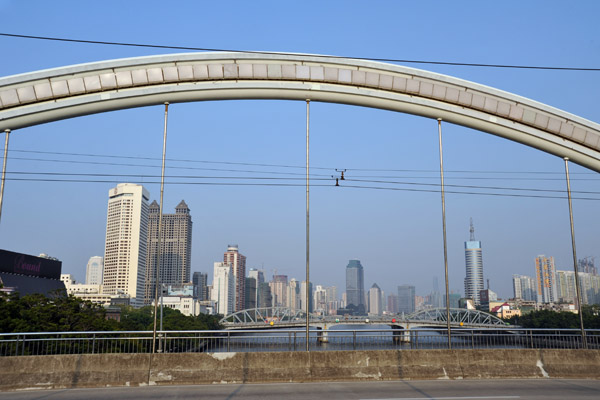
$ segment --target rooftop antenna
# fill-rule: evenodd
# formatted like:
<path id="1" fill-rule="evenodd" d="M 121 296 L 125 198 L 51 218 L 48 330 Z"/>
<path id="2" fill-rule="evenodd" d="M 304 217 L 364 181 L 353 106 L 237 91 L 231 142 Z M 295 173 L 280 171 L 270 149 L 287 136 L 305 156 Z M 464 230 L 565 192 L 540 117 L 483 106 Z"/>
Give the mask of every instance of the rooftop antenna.
<path id="1" fill-rule="evenodd" d="M 475 241 L 474 228 L 473 224 L 473 220 L 474 219 L 470 218 L 470 241 Z"/>

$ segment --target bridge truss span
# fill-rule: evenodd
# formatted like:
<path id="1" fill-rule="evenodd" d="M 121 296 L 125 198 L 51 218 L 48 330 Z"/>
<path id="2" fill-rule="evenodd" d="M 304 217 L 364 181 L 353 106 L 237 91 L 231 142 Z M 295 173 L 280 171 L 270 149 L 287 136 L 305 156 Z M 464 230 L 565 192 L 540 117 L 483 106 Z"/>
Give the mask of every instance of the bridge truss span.
<path id="1" fill-rule="evenodd" d="M 490 326 L 506 326 L 506 322 L 499 318 L 488 313 L 477 310 L 462 309 L 450 308 L 450 320 L 451 324 L 475 326 L 479 325 Z M 434 308 L 436 309 L 422 310 L 406 316 L 406 320 L 412 322 L 446 322 L 447 320 L 445 308 Z"/>
<path id="2" fill-rule="evenodd" d="M 259 308 L 242 310 L 224 317 L 220 321 L 220 323 L 229 326 L 241 324 L 246 324 L 253 325 L 257 324 L 282 323 L 297 323 L 306 321 L 306 314 L 303 310 L 286 308 L 284 307 L 270 307 L 266 308 Z M 320 322 L 322 317 L 310 313 L 310 321 Z"/>
<path id="3" fill-rule="evenodd" d="M 388 325 L 395 329 L 400 327 L 404 329 L 423 327 L 432 327 L 437 328 L 446 326 L 446 308 L 437 308 L 435 309 L 425 310 L 404 316 L 326 316 L 310 314 L 310 325 L 317 329 L 327 329 L 337 325 Z M 280 307 L 248 309 L 237 312 L 224 317 L 219 321 L 228 329 L 239 329 L 288 328 L 301 327 L 306 324 L 306 315 L 304 311 Z M 458 309 L 450 309 L 450 323 L 455 328 L 509 328 L 506 322 L 488 313 L 476 310 Z"/>

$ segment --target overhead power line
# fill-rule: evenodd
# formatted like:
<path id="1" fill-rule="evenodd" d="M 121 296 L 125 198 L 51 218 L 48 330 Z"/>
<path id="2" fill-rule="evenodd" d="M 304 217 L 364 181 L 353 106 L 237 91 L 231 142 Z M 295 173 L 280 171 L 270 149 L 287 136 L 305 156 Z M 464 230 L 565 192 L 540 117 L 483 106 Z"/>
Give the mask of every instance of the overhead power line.
<path id="1" fill-rule="evenodd" d="M 300 183 L 244 183 L 222 182 L 165 182 L 165 184 L 174 185 L 193 185 L 216 186 L 255 186 L 288 187 L 305 187 L 305 185 Z M 478 195 L 504 197 L 535 198 L 550 199 L 567 199 L 566 196 L 531 195 L 517 194 L 497 193 L 475 192 L 448 191 L 444 193 L 451 194 Z M 82 183 L 114 183 L 114 180 L 92 180 L 74 179 L 70 180 L 56 179 L 15 178 L 7 179 L 7 180 L 20 181 L 55 182 Z M 370 186 L 352 185 L 339 186 L 339 187 L 363 189 L 384 190 L 414 192 L 439 193 L 439 190 L 435 190 L 407 188 L 397 188 Z M 581 200 L 600 201 L 598 198 L 578 197 L 572 197 L 576 200 Z M 314 184 L 310 187 L 336 187 L 330 184 Z M 144 182 L 144 184 L 160 184 L 160 180 L 155 182 Z"/>
<path id="2" fill-rule="evenodd" d="M 95 177 L 118 178 L 136 178 L 145 179 L 160 178 L 160 175 L 138 174 L 133 173 L 127 174 L 93 173 L 46 172 L 14 171 L 7 171 L 7 175 L 53 176 L 68 177 Z M 305 177 L 288 177 L 248 176 L 212 176 L 190 175 L 165 175 L 166 179 L 207 180 L 213 180 L 217 179 L 226 180 L 247 180 L 296 181 L 303 181 Z M 533 192 L 564 193 L 564 190 L 556 189 L 525 188 L 494 186 L 445 184 L 446 187 L 485 190 L 501 190 L 510 191 Z M 440 183 L 401 182 L 397 181 L 377 180 L 370 180 L 346 178 L 345 182 L 354 182 L 371 183 L 393 185 L 440 187 Z M 595 194 L 600 195 L 599 191 L 575 191 L 571 193 L 584 194 Z M 312 181 L 334 181 L 335 177 L 328 177 L 326 178 L 313 178 Z M 41 180 L 43 178 L 34 178 Z"/>
<path id="3" fill-rule="evenodd" d="M 0 33 L 0 36 L 29 39 L 75 43 L 105 45 L 164 49 L 194 51 L 205 51 L 228 52 L 279 55 L 298 55 L 293 53 L 283 52 L 252 51 L 236 49 L 194 47 L 171 45 L 165 45 L 103 41 L 99 41 L 79 39 L 29 35 L 6 33 Z M 363 60 L 367 60 L 387 62 L 455 66 L 498 68 L 521 69 L 548 70 L 569 71 L 600 71 L 600 68 L 572 67 L 543 66 L 525 65 L 495 64 L 457 62 L 403 59 L 363 57 L 355 56 L 332 56 L 310 54 L 311 57 Z"/>
<path id="4" fill-rule="evenodd" d="M 149 157 L 106 154 L 62 152 L 35 150 L 13 149 L 11 147 L 10 152 L 68 156 L 102 158 L 143 160 L 154 161 L 161 161 L 160 157 Z M 166 158 L 167 161 L 186 163 L 215 164 L 282 168 L 299 169 L 305 170 L 305 165 L 276 164 L 225 161 L 203 160 L 172 158 Z M 519 174 L 546 175 L 559 175 L 563 181 L 564 172 L 540 171 L 505 171 L 483 170 L 450 170 L 445 170 L 446 173 L 500 174 L 504 174 L 515 175 Z M 439 174 L 439 170 L 429 169 L 401 169 L 361 168 L 343 168 L 347 171 L 370 172 L 400 172 L 423 173 L 430 173 Z M 370 175 L 353 175 L 357 177 L 370 178 L 404 178 L 406 177 Z M 311 166 L 311 169 L 315 169 L 331 171 L 335 171 L 336 167 Z M 44 159 L 8 157 L 12 159 L 19 159 L 31 161 L 53 161 L 55 160 Z M 128 164 L 120 164 L 106 163 L 112 165 L 154 167 L 154 165 Z M 594 172 L 571 172 L 570 175 L 599 175 Z M 58 160 L 55 162 L 66 162 L 63 160 Z M 467 179 L 480 179 L 468 177 Z M 0 148 L 0 153 L 5 149 Z M 77 163 L 85 163 L 83 160 Z M 509 179 L 521 179 L 512 177 Z M 490 179 L 486 177 L 481 179 Z"/>
<path id="5" fill-rule="evenodd" d="M 89 161 L 61 159 L 51 159 L 20 157 L 8 157 L 12 160 L 32 161 L 65 164 L 99 165 L 113 167 L 130 167 L 153 168 L 160 168 L 160 165 L 109 162 L 103 161 Z M 268 170 L 214 168 L 184 166 L 173 166 L 171 165 L 166 168 L 173 170 L 195 170 L 204 171 L 227 172 L 243 173 L 272 174 L 286 176 L 305 176 L 305 173 L 295 172 L 287 172 Z M 500 177 L 496 176 L 492 177 L 478 176 L 473 177 L 467 176 L 448 176 L 447 179 L 458 180 L 499 180 L 522 181 L 563 181 L 564 177 L 549 178 L 531 177 Z M 385 175 L 381 176 L 373 175 L 352 175 L 353 178 L 370 178 L 393 179 L 439 179 L 439 177 L 430 176 L 393 176 Z M 331 168 L 332 173 L 328 174 L 320 173 L 310 173 L 310 177 L 323 177 L 328 178 L 335 174 Z M 600 178 L 572 178 L 571 181 L 598 181 Z M 426 172 L 433 173 L 440 173 L 432 170 Z M 142 174 L 132 174 L 139 177 Z M 478 171 L 483 174 L 486 171 Z M 408 173 L 412 170 L 406 170 Z M 451 173 L 454 171 L 445 171 Z"/>
<path id="6" fill-rule="evenodd" d="M 273 183 L 223 182 L 189 182 L 173 181 L 167 180 L 164 184 L 173 185 L 228 186 L 258 186 L 281 187 L 305 187 L 305 184 L 299 183 L 285 183 L 281 182 Z M 536 199 L 567 199 L 567 196 L 558 196 L 527 194 L 503 193 L 460 191 L 446 190 L 445 193 L 451 194 L 472 195 L 477 195 L 497 197 L 538 198 Z M 333 184 L 312 184 L 311 187 L 349 188 L 411 192 L 440 193 L 439 189 L 424 189 L 374 186 L 354 185 L 343 185 L 337 186 Z M 71 179 L 49 178 L 6 178 L 6 180 L 13 181 L 46 182 L 75 183 L 115 183 L 115 180 L 97 179 Z M 600 201 L 600 198 L 586 197 L 572 197 L 577 200 Z M 160 184 L 160 181 L 143 181 L 142 184 Z"/>

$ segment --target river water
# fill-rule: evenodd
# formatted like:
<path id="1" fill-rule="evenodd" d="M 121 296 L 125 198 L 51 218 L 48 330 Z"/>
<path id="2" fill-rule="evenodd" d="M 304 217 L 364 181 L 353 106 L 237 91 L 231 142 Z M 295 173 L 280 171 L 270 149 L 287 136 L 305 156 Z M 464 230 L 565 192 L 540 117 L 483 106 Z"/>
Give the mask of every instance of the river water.
<path id="1" fill-rule="evenodd" d="M 402 332 L 394 331 L 387 325 L 338 325 L 324 331 L 310 330 L 310 351 L 360 350 L 413 349 L 447 349 L 448 341 L 444 330 L 422 329 Z M 305 329 L 282 330 L 274 329 L 270 329 L 257 332 L 243 332 L 229 331 L 227 335 L 216 340 L 207 340 L 202 350 L 206 352 L 235 352 L 302 351 L 306 350 Z M 515 335 L 496 335 L 492 342 L 488 335 L 484 336 L 467 332 L 452 334 L 452 348 L 506 348 L 523 347 L 509 336 Z"/>

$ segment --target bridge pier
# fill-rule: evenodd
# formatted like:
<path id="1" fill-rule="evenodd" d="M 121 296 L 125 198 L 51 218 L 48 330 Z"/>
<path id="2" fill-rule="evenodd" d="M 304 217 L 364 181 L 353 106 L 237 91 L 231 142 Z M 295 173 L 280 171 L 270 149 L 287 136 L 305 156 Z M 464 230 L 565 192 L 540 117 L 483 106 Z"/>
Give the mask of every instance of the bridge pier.
<path id="1" fill-rule="evenodd" d="M 392 336 L 392 341 L 394 345 L 396 345 L 404 343 L 410 343 L 411 341 L 411 334 L 410 329 L 407 328 L 409 327 L 405 327 L 398 325 L 391 325 L 393 335 Z"/>
<path id="2" fill-rule="evenodd" d="M 318 329 L 317 334 L 317 342 L 318 344 L 327 343 L 329 342 L 328 337 L 327 325 L 324 325 L 321 329 L 321 327 L 316 328 Z"/>

